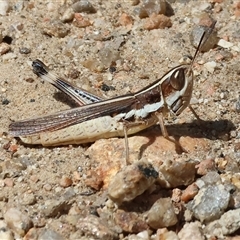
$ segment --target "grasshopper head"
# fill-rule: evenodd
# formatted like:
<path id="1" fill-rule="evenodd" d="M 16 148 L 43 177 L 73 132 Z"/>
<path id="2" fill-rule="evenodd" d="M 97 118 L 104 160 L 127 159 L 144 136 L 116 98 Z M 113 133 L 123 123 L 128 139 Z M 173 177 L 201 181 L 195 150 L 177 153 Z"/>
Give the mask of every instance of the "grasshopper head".
<path id="1" fill-rule="evenodd" d="M 213 21 L 213 22 L 209 29 L 205 31 L 202 35 L 197 48 L 194 55 L 193 59 L 189 65 L 181 65 L 176 67 L 171 70 L 164 76 L 161 84 L 162 94 L 165 101 L 165 105 L 167 106 L 170 111 L 177 115 L 179 115 L 189 104 L 191 99 L 193 87 L 193 74 L 192 67 L 197 55 L 201 48 L 205 43 L 209 36 L 212 32 L 217 21 Z"/>
<path id="2" fill-rule="evenodd" d="M 163 82 L 161 86 L 162 88 L 162 93 L 165 100 L 165 104 L 167 105 L 168 109 L 176 115 L 178 115 L 189 105 L 192 94 L 193 84 L 193 73 L 191 67 L 191 65 L 181 65 L 179 66 L 174 68 L 164 76 L 167 78 Z"/>

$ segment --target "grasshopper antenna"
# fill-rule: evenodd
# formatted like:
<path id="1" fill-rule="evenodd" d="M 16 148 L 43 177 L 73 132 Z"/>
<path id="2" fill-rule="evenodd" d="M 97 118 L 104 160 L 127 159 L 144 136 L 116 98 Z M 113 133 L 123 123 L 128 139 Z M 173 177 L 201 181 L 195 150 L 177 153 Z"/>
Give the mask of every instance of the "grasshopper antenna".
<path id="1" fill-rule="evenodd" d="M 190 65 L 189 69 L 189 73 L 193 72 L 192 71 L 192 68 L 195 61 L 201 49 L 204 45 L 213 31 L 217 21 L 215 20 L 208 29 L 209 30 L 204 31 L 202 35 L 196 50 L 193 58 Z M 189 104 L 188 106 L 191 111 L 196 118 L 198 122 L 198 123 L 202 123 L 203 121 L 198 115 L 191 105 Z"/>
<path id="2" fill-rule="evenodd" d="M 201 49 L 204 45 L 213 31 L 217 21 L 215 20 L 214 20 L 210 27 L 209 26 L 208 30 L 204 31 L 201 37 L 198 45 L 193 58 L 190 65 L 190 69 L 192 69 L 192 67 L 198 55 L 201 50 Z"/>

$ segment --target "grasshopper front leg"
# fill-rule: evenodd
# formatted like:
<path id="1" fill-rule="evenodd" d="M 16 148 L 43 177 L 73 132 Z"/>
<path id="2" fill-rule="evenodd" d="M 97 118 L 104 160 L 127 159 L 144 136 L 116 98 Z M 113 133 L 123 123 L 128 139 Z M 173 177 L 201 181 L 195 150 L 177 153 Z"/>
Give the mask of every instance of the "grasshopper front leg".
<path id="1" fill-rule="evenodd" d="M 159 122 L 159 126 L 160 126 L 163 137 L 169 141 L 174 143 L 175 145 L 176 146 L 181 149 L 182 152 L 186 152 L 187 153 L 188 151 L 182 147 L 180 143 L 174 139 L 170 138 L 170 137 L 165 126 L 164 122 L 163 113 L 159 112 L 156 112 L 156 116 L 157 116 Z"/>

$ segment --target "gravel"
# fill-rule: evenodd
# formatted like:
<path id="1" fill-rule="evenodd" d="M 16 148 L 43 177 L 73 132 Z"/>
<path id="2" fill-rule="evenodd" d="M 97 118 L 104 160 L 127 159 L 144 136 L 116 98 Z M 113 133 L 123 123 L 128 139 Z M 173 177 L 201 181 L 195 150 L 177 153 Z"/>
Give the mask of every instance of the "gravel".
<path id="1" fill-rule="evenodd" d="M 2 1 L 0 3 L 0 63 L 0 113 L 0 239 L 189 239 L 207 239 L 239 237 L 240 180 L 239 175 L 240 167 L 240 85 L 239 62 L 240 58 L 239 31 L 240 3 L 231 1 L 205 0 L 198 4 L 194 1 L 154 1 L 150 0 L 138 1 L 93 1 L 89 0 L 73 1 Z M 206 43 L 206 49 L 199 53 L 193 65 L 194 76 L 193 107 L 203 122 L 198 122 L 187 108 L 180 116 L 166 116 L 165 121 L 169 135 L 174 137 L 187 152 L 183 153 L 172 143 L 162 136 L 159 126 L 154 126 L 147 130 L 129 137 L 129 166 L 125 164 L 124 138 L 101 139 L 92 144 L 58 147 L 27 146 L 8 135 L 8 127 L 11 122 L 53 113 L 73 107 L 73 103 L 51 86 L 42 83 L 29 66 L 29 61 L 40 59 L 51 69 L 77 86 L 83 87 L 105 99 L 138 91 L 162 76 L 172 68 L 193 57 L 200 32 L 211 25 L 213 19 L 217 21 L 213 39 Z"/>

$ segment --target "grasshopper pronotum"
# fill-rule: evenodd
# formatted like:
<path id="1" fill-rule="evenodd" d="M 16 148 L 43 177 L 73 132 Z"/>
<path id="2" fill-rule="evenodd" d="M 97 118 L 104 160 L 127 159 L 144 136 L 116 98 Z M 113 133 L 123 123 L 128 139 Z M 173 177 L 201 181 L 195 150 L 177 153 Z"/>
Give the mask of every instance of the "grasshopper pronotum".
<path id="1" fill-rule="evenodd" d="M 136 133 L 153 125 L 159 122 L 163 136 L 171 141 L 175 141 L 170 138 L 165 127 L 163 116 L 169 111 L 178 116 L 188 106 L 197 118 L 196 114 L 189 104 L 192 95 L 193 85 L 193 77 L 192 66 L 198 52 L 215 26 L 215 21 L 208 32 L 203 34 L 191 63 L 177 66 L 173 68 L 162 77 L 143 89 L 135 93 L 121 96 L 105 100 L 82 89 L 76 87 L 52 73 L 41 61 L 37 60 L 32 62 L 33 71 L 39 76 L 70 96 L 74 100 L 79 104 L 79 107 L 45 116 L 11 123 L 9 127 L 9 133 L 15 137 L 20 137 L 23 142 L 29 144 L 40 144 L 44 146 L 51 146 L 73 144 L 78 144 L 97 141 L 97 139 L 124 136 L 126 144 L 126 155 L 128 159 L 128 140 L 127 136 Z"/>

